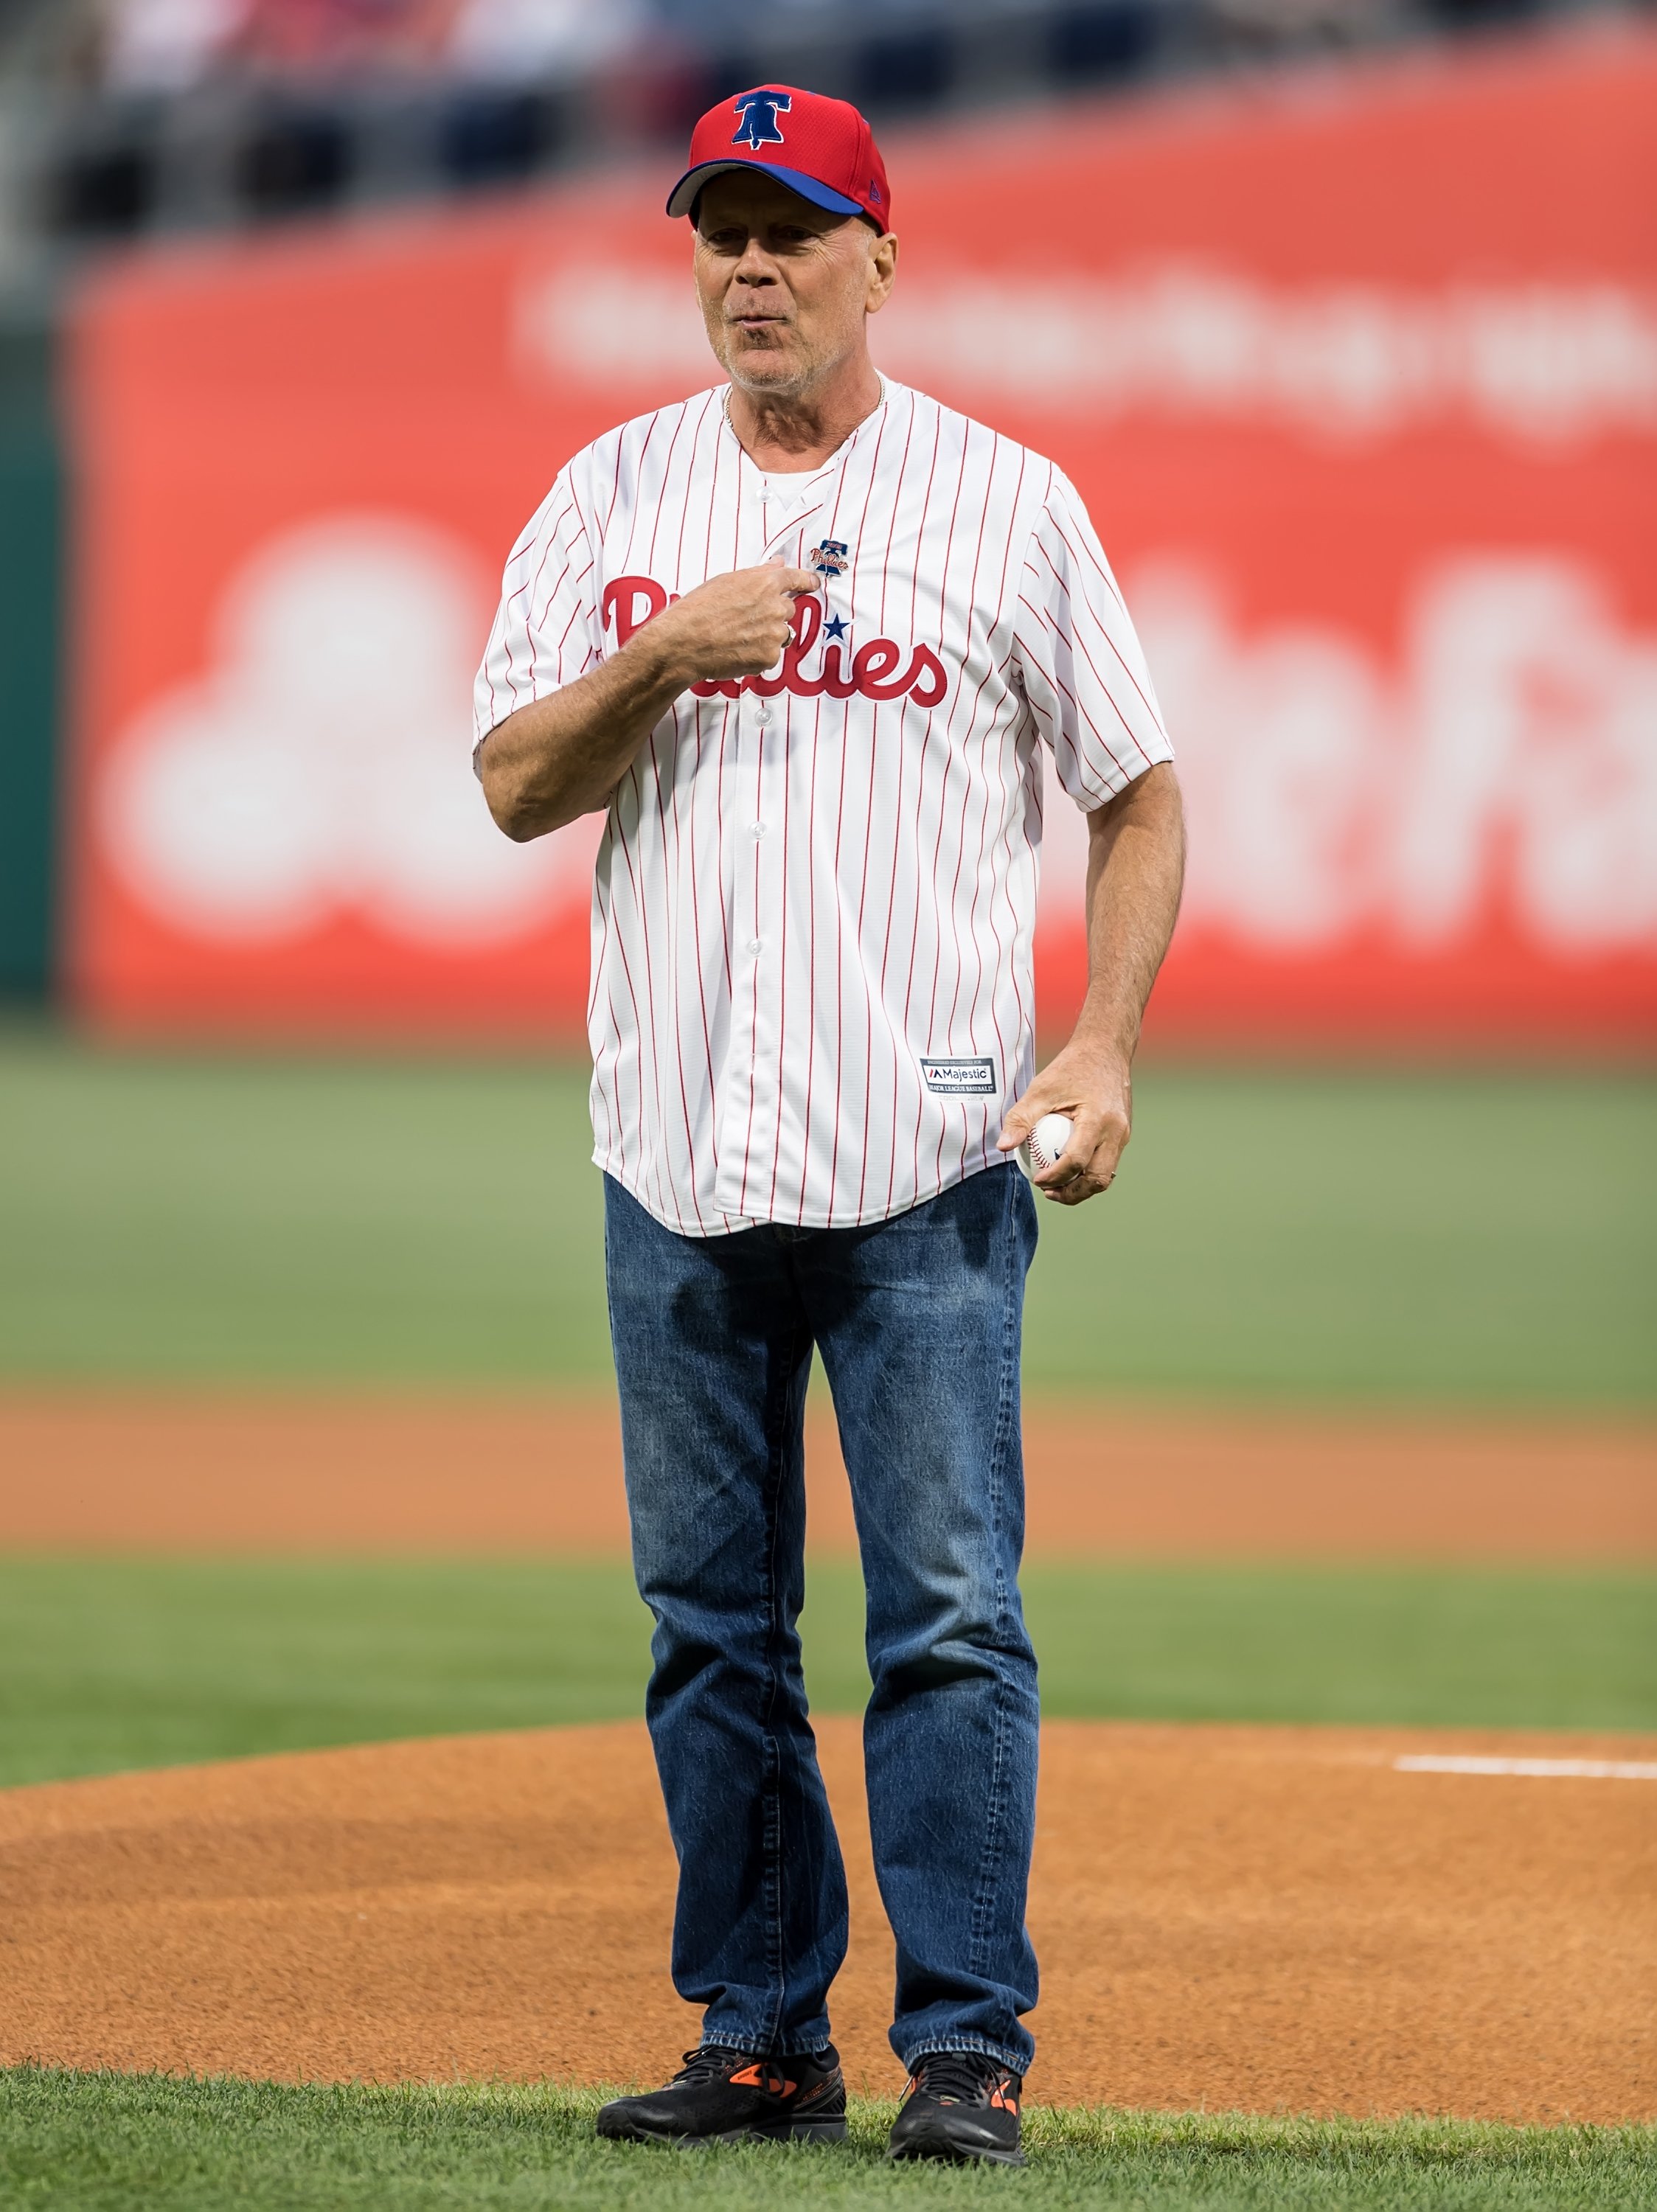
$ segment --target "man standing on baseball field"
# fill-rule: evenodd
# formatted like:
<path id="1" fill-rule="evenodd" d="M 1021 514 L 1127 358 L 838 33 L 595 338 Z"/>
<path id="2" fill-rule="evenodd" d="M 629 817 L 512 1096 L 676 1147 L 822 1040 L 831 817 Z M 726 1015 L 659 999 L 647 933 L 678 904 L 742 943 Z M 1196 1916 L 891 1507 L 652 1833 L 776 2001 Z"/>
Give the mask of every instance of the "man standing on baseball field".
<path id="1" fill-rule="evenodd" d="M 1020 1323 L 1036 1209 L 1014 1150 L 1046 1114 L 1074 1122 L 1063 1157 L 1035 1179 L 1051 1201 L 1075 1206 L 1109 1187 L 1129 1135 L 1130 1060 L 1178 907 L 1184 836 L 1169 747 L 1136 635 L 1077 493 L 1051 463 L 876 373 L 866 325 L 891 294 L 899 253 L 886 172 L 865 118 L 845 102 L 774 85 L 722 102 L 701 119 L 667 212 L 691 221 L 696 290 L 723 381 L 604 435 L 570 460 L 515 549 L 477 690 L 478 769 L 494 820 L 524 841 L 600 810 L 589 1011 L 596 1163 L 605 1173 L 607 1286 L 637 1581 L 655 1621 L 647 1714 L 680 1870 L 672 1966 L 679 1994 L 704 2008 L 703 2040 L 667 2087 L 605 2106 L 600 2134 L 652 2141 L 844 2136 L 845 2098 L 826 2002 L 848 1940 L 845 1880 L 807 1713 L 796 1623 L 803 1599 L 803 1414 L 813 1352 L 823 1358 L 850 1478 L 868 1593 L 867 1778 L 874 1860 L 898 1952 L 892 2047 L 911 2076 L 891 2154 L 1017 2162 L 1037 1967 L 1024 1923 L 1039 1748 L 1036 1665 L 1021 1614 Z M 1089 988 L 1071 1041 L 1034 1079 L 1032 966 L 1045 751 L 1067 798 L 1087 812 Z M 1039 347 L 1045 269 L 1031 236 L 1028 338 Z"/>

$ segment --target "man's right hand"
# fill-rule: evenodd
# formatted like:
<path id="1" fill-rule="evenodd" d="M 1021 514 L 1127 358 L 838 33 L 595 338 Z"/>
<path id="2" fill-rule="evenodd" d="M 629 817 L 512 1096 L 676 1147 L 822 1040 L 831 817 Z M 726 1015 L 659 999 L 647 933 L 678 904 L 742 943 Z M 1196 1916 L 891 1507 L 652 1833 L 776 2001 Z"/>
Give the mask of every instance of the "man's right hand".
<path id="1" fill-rule="evenodd" d="M 717 576 L 689 592 L 635 634 L 643 647 L 668 657 L 685 684 L 758 674 L 777 664 L 789 641 L 796 599 L 820 589 L 820 579 L 813 572 L 766 564 Z"/>
<path id="2" fill-rule="evenodd" d="M 478 770 L 492 816 L 505 833 L 520 842 L 545 834 L 585 812 L 606 805 L 620 777 L 657 721 L 691 684 L 759 674 L 779 661 L 789 641 L 797 598 L 820 588 L 820 580 L 809 571 L 769 564 L 718 576 L 695 588 L 637 629 L 621 649 L 569 684 L 516 710 L 489 734 L 478 754 Z"/>

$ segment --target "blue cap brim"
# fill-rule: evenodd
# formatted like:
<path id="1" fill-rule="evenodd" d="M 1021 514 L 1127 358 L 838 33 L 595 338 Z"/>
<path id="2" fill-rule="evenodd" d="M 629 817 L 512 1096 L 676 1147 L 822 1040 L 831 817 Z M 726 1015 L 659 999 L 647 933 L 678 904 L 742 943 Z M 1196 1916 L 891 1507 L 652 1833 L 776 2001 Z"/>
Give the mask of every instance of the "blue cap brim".
<path id="1" fill-rule="evenodd" d="M 715 176 L 734 170 L 750 170 L 776 179 L 808 201 L 825 210 L 844 216 L 862 215 L 868 211 L 859 204 L 801 172 L 772 162 L 728 157 L 698 165 L 685 173 L 668 197 L 666 211 L 670 217 L 690 216 L 701 189 Z"/>

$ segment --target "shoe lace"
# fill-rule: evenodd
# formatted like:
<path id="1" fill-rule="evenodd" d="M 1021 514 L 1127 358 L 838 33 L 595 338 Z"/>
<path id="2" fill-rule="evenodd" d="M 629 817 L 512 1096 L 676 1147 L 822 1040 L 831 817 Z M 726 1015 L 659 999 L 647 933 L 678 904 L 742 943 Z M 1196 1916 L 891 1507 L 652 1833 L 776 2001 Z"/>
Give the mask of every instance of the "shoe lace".
<path id="1" fill-rule="evenodd" d="M 673 2077 L 675 2081 L 698 2082 L 726 2077 L 743 2065 L 752 2063 L 750 2055 L 716 2045 L 706 2045 L 683 2054 L 682 2069 Z"/>
<path id="2" fill-rule="evenodd" d="M 972 2051 L 950 2051 L 927 2055 L 918 2061 L 913 2071 L 917 2088 L 929 2098 L 940 2101 L 977 2102 L 991 2088 L 1005 2071 L 998 2063 L 983 2054 Z"/>

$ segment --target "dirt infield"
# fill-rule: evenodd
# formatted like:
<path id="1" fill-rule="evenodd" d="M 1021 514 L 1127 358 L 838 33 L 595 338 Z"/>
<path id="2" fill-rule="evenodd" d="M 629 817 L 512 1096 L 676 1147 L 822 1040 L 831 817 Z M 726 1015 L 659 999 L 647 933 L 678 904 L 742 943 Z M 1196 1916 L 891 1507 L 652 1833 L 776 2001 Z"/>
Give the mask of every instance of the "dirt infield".
<path id="1" fill-rule="evenodd" d="M 1518 1741 L 1440 1732 L 1053 1723 L 1045 1735 L 1042 1821 L 1031 1918 L 1046 1970 L 1034 2096 L 1144 2106 L 1610 2121 L 1656 2116 L 1657 1782 L 1398 1772 L 1401 1752 L 1525 1748 Z M 0 2060 L 209 2070 L 274 2077 L 657 2079 L 694 2030 L 665 1977 L 673 1860 L 643 1728 L 628 1724 L 364 1748 L 28 1788 L 0 1795 Z M 866 1850 L 856 1723 L 822 1726 L 823 1759 L 852 1862 L 854 1949 L 836 1992 L 836 2028 L 855 2083 L 892 2091 L 899 2079 L 882 2034 L 892 1957 Z M 1545 1755 L 1653 1759 L 1657 1743 L 1546 1737 Z"/>
<path id="2" fill-rule="evenodd" d="M 39 1392 L 0 1395 L 0 1545 L 204 1550 L 259 1547 L 392 1552 L 618 1550 L 626 1538 L 614 1408 L 588 1398 L 370 1398 Z M 1167 1412 L 1035 1404 L 1026 1415 L 1032 1553 L 1630 1561 L 1657 1556 L 1657 1425 L 1544 1417 L 1496 1422 L 1421 1416 Z M 832 1419 L 814 1410 L 808 1448 L 813 1541 L 848 1548 L 852 1528 Z"/>

